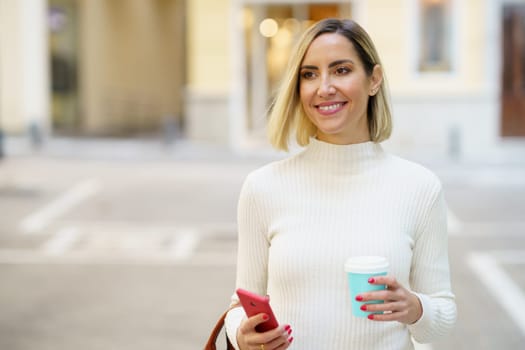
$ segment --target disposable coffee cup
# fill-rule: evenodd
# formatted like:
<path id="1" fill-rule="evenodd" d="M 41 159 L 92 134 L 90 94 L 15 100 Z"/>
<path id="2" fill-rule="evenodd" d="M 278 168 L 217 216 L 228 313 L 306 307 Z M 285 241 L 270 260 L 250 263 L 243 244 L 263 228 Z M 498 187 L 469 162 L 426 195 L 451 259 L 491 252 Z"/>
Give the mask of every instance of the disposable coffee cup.
<path id="1" fill-rule="evenodd" d="M 347 276 L 351 301 L 352 315 L 359 317 L 366 317 L 373 312 L 362 311 L 360 308 L 363 304 L 375 304 L 382 303 L 382 300 L 376 300 L 364 302 L 359 302 L 356 300 L 356 296 L 362 293 L 366 292 L 386 289 L 386 285 L 381 285 L 371 284 L 368 282 L 369 278 L 377 276 L 383 276 L 387 275 L 389 264 L 386 258 L 379 256 L 358 256 L 347 259 L 344 266 Z"/>

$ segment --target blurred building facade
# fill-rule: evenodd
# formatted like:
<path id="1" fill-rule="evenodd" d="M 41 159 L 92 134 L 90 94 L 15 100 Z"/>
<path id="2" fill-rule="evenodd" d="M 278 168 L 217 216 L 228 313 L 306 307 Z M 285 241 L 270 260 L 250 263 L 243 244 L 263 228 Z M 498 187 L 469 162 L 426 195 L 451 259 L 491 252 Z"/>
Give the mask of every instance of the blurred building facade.
<path id="1" fill-rule="evenodd" d="M 391 92 L 394 114 L 394 134 L 388 143 L 392 148 L 415 149 L 442 155 L 481 155 L 513 138 L 525 138 L 525 0 L 355 0 L 349 1 L 295 0 L 0 0 L 0 127 L 7 133 L 23 133 L 33 124 L 51 133 L 94 135 L 129 135 L 162 129 L 170 125 L 181 128 L 186 138 L 226 145 L 239 152 L 268 147 L 265 138 L 266 112 L 298 35 L 313 22 L 326 17 L 346 17 L 355 19 L 370 33 L 382 58 Z"/>
<path id="2" fill-rule="evenodd" d="M 30 126 L 36 126 L 44 132 L 73 135 L 117 136 L 151 132 L 168 123 L 180 123 L 182 119 L 183 92 L 185 77 L 185 1 L 179 0 L 0 0 L 0 90 L 1 124 L 6 133 L 24 133 Z"/>

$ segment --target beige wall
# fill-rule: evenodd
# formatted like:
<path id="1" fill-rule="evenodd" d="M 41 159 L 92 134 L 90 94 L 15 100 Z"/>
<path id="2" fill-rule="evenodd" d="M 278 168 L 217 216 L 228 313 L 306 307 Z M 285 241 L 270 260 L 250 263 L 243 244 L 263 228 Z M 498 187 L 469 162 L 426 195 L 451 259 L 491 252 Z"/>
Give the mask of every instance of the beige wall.
<path id="1" fill-rule="evenodd" d="M 485 60 L 486 14 L 486 1 L 472 0 L 452 0 L 452 8 L 454 12 L 452 29 L 456 31 L 453 46 L 453 54 L 457 58 L 455 71 L 450 74 L 419 74 L 412 62 L 417 45 L 415 32 L 417 31 L 415 19 L 417 13 L 416 0 L 391 0 L 387 2 L 380 0 L 371 0 L 366 2 L 366 17 L 365 26 L 372 37 L 383 60 L 393 95 L 410 96 L 426 95 L 439 93 L 447 95 L 479 93 L 483 87 L 486 77 L 486 72 L 483 67 L 487 64 Z"/>
<path id="2" fill-rule="evenodd" d="M 188 87 L 193 90 L 222 91 L 228 90 L 231 79 L 231 63 L 230 59 L 231 47 L 229 40 L 230 36 L 230 24 L 232 20 L 230 14 L 231 0 L 192 0 L 187 2 L 187 21 L 188 25 L 187 30 L 187 50 L 188 74 Z"/>
<path id="3" fill-rule="evenodd" d="M 499 139 L 498 123 L 499 119 L 499 102 L 497 94 L 499 87 L 498 74 L 493 74 L 493 68 L 496 64 L 488 54 L 488 45 L 498 36 L 488 24 L 491 15 L 488 1 L 468 0 L 452 0 L 452 25 L 453 37 L 452 50 L 455 69 L 449 73 L 419 73 L 415 66 L 415 50 L 417 50 L 417 0 L 391 0 L 387 3 L 380 0 L 371 0 L 366 2 L 365 18 L 364 25 L 371 35 L 383 60 L 391 90 L 393 106 L 394 132 L 387 144 L 391 147 L 402 151 L 410 149 L 445 156 L 450 155 L 454 147 L 463 155 L 471 156 L 483 154 L 496 145 Z"/>
<path id="4" fill-rule="evenodd" d="M 184 76 L 184 39 L 183 35 L 184 15 L 183 0 L 82 0 L 79 7 L 80 21 L 80 92 L 82 104 L 83 124 L 85 130 L 90 133 L 101 134 L 108 134 L 132 132 L 158 128 L 162 118 L 167 115 L 182 115 L 181 98 Z"/>
<path id="5" fill-rule="evenodd" d="M 228 144 L 233 126 L 231 122 L 230 89 L 232 78 L 231 55 L 237 54 L 232 51 L 230 40 L 231 10 L 231 0 L 192 0 L 187 2 L 187 52 L 188 72 L 185 96 L 185 114 L 187 118 L 186 134 L 190 139 L 224 144 Z"/>
<path id="6" fill-rule="evenodd" d="M 46 0 L 27 1 L 7 0 L 0 0 L 0 128 L 8 134 L 16 134 L 25 133 L 30 125 L 36 125 L 42 132 L 47 133 L 49 121 L 49 63 L 47 55 L 46 14 Z"/>
<path id="7" fill-rule="evenodd" d="M 467 88 L 478 92 L 483 87 L 489 71 L 486 66 L 496 63 L 490 63 L 486 61 L 487 32 L 486 28 L 489 14 L 488 11 L 486 1 L 470 0 L 462 2 L 458 10 L 461 12 L 460 32 L 462 33 L 461 50 L 462 48 L 460 65 L 464 70 L 464 83 Z"/>
<path id="8" fill-rule="evenodd" d="M 407 11 L 404 5 L 407 1 L 401 0 L 391 0 L 387 2 L 375 0 L 366 2 L 366 8 L 365 12 L 367 15 L 362 24 L 371 37 L 382 60 L 385 67 L 386 75 L 391 87 L 395 86 L 398 88 L 405 83 L 409 68 L 409 51 L 408 47 L 409 43 L 406 34 L 406 28 L 409 23 L 406 14 Z"/>
<path id="9" fill-rule="evenodd" d="M 7 0 L 0 0 L 0 126 L 4 131 L 19 132 L 23 130 L 25 122 L 22 113 L 19 92 L 22 88 L 22 82 L 20 78 L 21 62 L 21 52 L 20 32 L 15 29 L 21 26 L 18 13 L 21 7 L 20 3 Z"/>

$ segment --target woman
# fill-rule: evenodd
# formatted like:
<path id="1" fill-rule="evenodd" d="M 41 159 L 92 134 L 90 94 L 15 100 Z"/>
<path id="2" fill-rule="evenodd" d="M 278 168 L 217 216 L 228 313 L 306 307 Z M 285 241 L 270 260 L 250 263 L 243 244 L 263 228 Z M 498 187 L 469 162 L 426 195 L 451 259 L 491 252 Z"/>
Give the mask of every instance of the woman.
<path id="1" fill-rule="evenodd" d="M 456 321 L 456 307 L 450 284 L 446 223 L 446 208 L 441 185 L 436 176 L 421 166 L 385 153 L 379 143 L 390 136 L 392 126 L 383 69 L 371 39 L 359 25 L 349 20 L 328 19 L 317 23 L 302 36 L 272 110 L 269 123 L 269 137 L 275 148 L 287 150 L 290 136 L 294 133 L 297 143 L 306 148 L 298 154 L 260 168 L 248 176 L 241 191 L 238 210 L 239 240 L 236 286 L 256 293 L 270 295 L 272 307 L 281 325 L 272 331 L 257 334 L 254 327 L 265 320 L 263 313 L 247 319 L 241 308 L 234 308 L 228 314 L 226 324 L 229 340 L 239 349 L 285 349 L 289 347 L 303 350 L 336 349 L 412 349 L 411 336 L 420 342 L 432 342 L 448 332 Z M 370 316 L 362 319 L 352 316 L 349 294 L 343 266 L 346 258 L 360 255 L 386 256 L 390 263 L 389 276 L 375 278 L 369 283 L 387 285 L 386 290 L 360 294 L 358 301 L 383 300 L 382 304 L 361 306 Z"/>

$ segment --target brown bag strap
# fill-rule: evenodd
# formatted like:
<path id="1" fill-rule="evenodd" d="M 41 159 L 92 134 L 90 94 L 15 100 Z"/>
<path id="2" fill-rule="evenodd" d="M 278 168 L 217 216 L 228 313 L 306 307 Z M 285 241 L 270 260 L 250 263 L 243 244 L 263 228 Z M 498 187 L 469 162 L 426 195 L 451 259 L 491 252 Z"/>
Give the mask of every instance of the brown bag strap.
<path id="1" fill-rule="evenodd" d="M 217 338 L 221 331 L 224 326 L 224 323 L 227 313 L 234 307 L 239 305 L 235 305 L 224 312 L 218 320 L 210 335 L 208 340 L 204 348 L 204 350 L 217 350 L 216 343 Z M 226 336 L 227 345 L 227 349 L 230 350 L 234 350 L 234 348 L 231 344 L 228 338 Z"/>

